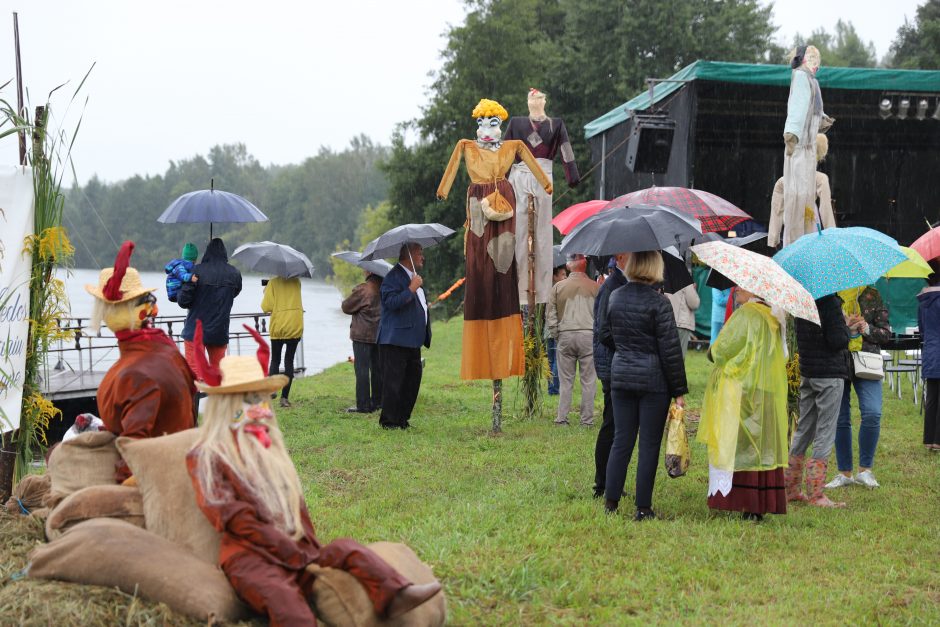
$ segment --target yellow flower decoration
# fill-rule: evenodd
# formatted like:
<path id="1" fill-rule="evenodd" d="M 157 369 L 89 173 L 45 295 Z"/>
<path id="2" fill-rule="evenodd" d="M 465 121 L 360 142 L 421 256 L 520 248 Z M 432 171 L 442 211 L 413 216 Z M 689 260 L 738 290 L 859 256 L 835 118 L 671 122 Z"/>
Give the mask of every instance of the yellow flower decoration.
<path id="1" fill-rule="evenodd" d="M 502 120 L 506 120 L 509 116 L 508 111 L 496 101 L 487 99 L 481 99 L 474 109 L 472 113 L 471 117 L 475 118 L 486 117 L 498 117 Z"/>

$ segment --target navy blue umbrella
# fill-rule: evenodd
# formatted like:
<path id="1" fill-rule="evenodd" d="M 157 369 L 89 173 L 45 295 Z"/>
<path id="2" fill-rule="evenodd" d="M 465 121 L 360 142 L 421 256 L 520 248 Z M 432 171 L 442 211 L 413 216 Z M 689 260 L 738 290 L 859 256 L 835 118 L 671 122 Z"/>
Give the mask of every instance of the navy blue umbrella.
<path id="1" fill-rule="evenodd" d="M 210 223 L 210 240 L 212 237 L 212 224 L 216 222 L 268 222 L 268 217 L 249 201 L 238 195 L 220 190 L 214 190 L 214 179 L 209 190 L 200 190 L 184 194 L 175 200 L 156 220 L 161 223 Z"/>

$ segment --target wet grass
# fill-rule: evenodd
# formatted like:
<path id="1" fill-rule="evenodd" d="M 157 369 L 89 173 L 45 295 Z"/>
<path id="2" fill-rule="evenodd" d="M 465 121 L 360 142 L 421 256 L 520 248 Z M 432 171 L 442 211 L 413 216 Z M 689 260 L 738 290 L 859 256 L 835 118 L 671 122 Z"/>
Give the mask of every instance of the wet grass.
<path id="1" fill-rule="evenodd" d="M 406 542 L 433 568 L 447 591 L 451 625 L 604 625 L 632 623 L 821 624 L 934 624 L 940 621 L 940 486 L 940 455 L 926 453 L 920 444 L 922 422 L 908 387 L 902 402 L 886 390 L 882 436 L 875 467 L 882 489 L 845 488 L 839 495 L 849 506 L 840 512 L 802 506 L 757 525 L 706 509 L 707 465 L 704 447 L 694 442 L 690 474 L 674 481 L 660 471 L 653 499 L 661 519 L 637 525 L 627 516 L 605 516 L 600 502 L 591 498 L 595 429 L 551 426 L 558 397 L 547 397 L 545 418 L 524 422 L 516 419 L 522 400 L 514 380 L 504 384 L 504 433 L 490 434 L 490 383 L 459 381 L 460 321 L 435 326 L 434 347 L 424 353 L 428 364 L 409 432 L 380 430 L 376 415 L 346 414 L 343 409 L 353 403 L 353 365 L 342 363 L 319 375 L 294 383 L 294 407 L 279 414 L 321 540 L 350 536 L 364 542 L 387 540 Z M 42 538 L 40 527 L 4 518 L 0 523 L 0 624 L 192 624 L 163 607 L 105 589 L 48 582 L 11 581 L 9 575 L 24 567 L 26 551 Z M 703 354 L 692 352 L 688 361 L 692 410 L 697 410 L 709 368 Z M 630 467 L 628 492 L 635 477 Z"/>

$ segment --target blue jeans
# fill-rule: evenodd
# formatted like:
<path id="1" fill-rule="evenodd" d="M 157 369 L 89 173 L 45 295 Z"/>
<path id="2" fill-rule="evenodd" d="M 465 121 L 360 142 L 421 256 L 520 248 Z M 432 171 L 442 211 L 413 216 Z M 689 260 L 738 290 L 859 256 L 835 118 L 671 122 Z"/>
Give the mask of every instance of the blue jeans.
<path id="1" fill-rule="evenodd" d="M 855 377 L 846 383 L 837 424 L 835 445 L 838 470 L 846 472 L 853 470 L 853 449 L 850 405 L 851 389 L 853 385 L 858 398 L 861 420 L 858 437 L 859 457 L 859 467 L 864 468 L 872 468 L 876 449 L 880 434 L 880 425 L 882 409 L 882 381 L 862 379 Z"/>
<path id="2" fill-rule="evenodd" d="M 552 338 L 547 338 L 546 343 L 546 349 L 551 375 L 548 385 L 548 395 L 559 395 L 559 378 L 557 366 L 556 355 L 557 341 Z"/>

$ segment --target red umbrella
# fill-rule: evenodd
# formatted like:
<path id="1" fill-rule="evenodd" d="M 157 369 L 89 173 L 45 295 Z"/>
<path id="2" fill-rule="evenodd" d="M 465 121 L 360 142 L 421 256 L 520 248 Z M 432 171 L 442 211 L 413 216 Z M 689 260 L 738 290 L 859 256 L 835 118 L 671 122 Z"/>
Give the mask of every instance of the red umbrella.
<path id="1" fill-rule="evenodd" d="M 724 199 L 706 191 L 679 187 L 652 187 L 620 196 L 611 201 L 605 208 L 629 206 L 640 203 L 669 206 L 700 220 L 703 233 L 725 231 L 744 221 L 752 219 L 750 215 Z"/>
<path id="2" fill-rule="evenodd" d="M 552 224 L 558 229 L 561 234 L 566 235 L 577 225 L 589 217 L 594 215 L 607 206 L 608 201 L 600 200 L 592 200 L 573 205 L 561 212 L 552 220 Z"/>
<path id="3" fill-rule="evenodd" d="M 910 247 L 915 250 L 927 261 L 940 257 L 940 226 L 930 230 L 917 239 Z"/>

